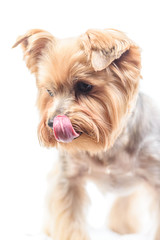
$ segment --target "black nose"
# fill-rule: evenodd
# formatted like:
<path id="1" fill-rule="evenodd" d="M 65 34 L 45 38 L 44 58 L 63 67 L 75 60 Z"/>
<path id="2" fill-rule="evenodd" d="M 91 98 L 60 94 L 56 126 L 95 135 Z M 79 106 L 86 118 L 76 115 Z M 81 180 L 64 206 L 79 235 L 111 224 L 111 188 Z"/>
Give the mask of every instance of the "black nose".
<path id="1" fill-rule="evenodd" d="M 48 122 L 48 126 L 53 129 L 53 119 L 49 119 Z"/>

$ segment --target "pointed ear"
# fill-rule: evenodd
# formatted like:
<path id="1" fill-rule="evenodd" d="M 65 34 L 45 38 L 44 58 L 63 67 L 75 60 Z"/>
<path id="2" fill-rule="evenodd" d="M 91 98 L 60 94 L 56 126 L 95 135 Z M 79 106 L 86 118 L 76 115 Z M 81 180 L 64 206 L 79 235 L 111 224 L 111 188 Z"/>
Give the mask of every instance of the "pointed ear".
<path id="1" fill-rule="evenodd" d="M 45 31 L 37 29 L 32 29 L 34 30 L 30 30 L 24 35 L 19 37 L 16 42 L 13 46 L 13 48 L 19 45 L 19 43 L 22 47 L 24 55 L 24 59 L 26 63 L 27 66 L 32 73 L 36 73 L 38 69 L 38 64 L 40 60 L 44 53 L 45 49 L 49 43 L 54 42 L 54 37 L 49 33 Z"/>
<path id="2" fill-rule="evenodd" d="M 93 67 L 95 71 L 100 71 L 108 67 L 114 60 L 119 59 L 122 55 L 124 53 L 128 50 L 131 49 L 129 48 L 136 45 L 122 32 L 115 30 L 109 29 L 107 30 L 102 30 L 104 31 L 98 30 L 89 30 L 83 35 L 82 39 L 83 45 L 87 56 L 88 55 L 89 56 L 92 66 Z"/>

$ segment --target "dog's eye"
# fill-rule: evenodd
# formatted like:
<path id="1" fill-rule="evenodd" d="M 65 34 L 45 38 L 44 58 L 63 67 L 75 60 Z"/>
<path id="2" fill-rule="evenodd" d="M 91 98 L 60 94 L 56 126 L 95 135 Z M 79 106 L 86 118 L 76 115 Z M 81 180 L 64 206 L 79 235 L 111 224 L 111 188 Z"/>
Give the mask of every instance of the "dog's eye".
<path id="1" fill-rule="evenodd" d="M 53 95 L 52 91 L 47 89 L 47 91 L 52 98 L 53 96 Z"/>
<path id="2" fill-rule="evenodd" d="M 90 92 L 93 86 L 84 82 L 78 82 L 76 85 L 76 92 L 84 94 L 86 94 Z"/>

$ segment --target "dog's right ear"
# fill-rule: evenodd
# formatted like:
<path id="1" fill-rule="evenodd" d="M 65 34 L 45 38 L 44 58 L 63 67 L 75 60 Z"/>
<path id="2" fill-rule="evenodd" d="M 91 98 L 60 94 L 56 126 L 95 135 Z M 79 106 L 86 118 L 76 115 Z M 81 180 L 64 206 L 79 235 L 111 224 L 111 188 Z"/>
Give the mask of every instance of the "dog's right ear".
<path id="1" fill-rule="evenodd" d="M 129 62 L 137 68 L 140 69 L 140 51 L 139 47 L 122 32 L 113 29 L 97 30 L 92 29 L 94 30 L 89 30 L 84 34 L 81 37 L 82 42 L 85 53 L 91 63 L 92 66 L 95 71 L 100 71 L 105 69 L 108 67 L 116 60 L 120 62 L 121 61 L 121 57 L 126 53 L 127 58 L 126 59 L 122 58 L 125 63 L 126 60 L 128 64 Z"/>
<path id="2" fill-rule="evenodd" d="M 24 59 L 26 63 L 27 66 L 31 72 L 36 74 L 38 70 L 38 64 L 40 60 L 44 53 L 45 49 L 48 45 L 49 43 L 53 43 L 54 41 L 54 37 L 49 33 L 43 30 L 35 29 L 31 30 L 29 30 L 25 35 L 18 37 L 17 41 L 16 42 L 13 46 L 13 48 L 21 44 L 23 51 L 24 55 Z"/>

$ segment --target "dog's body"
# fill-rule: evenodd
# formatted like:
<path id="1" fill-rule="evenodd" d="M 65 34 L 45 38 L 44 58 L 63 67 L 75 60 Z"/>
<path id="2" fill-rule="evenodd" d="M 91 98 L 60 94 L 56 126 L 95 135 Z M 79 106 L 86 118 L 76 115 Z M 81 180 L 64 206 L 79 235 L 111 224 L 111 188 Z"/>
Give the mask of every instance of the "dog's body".
<path id="1" fill-rule="evenodd" d="M 28 68 L 35 74 L 39 90 L 38 101 L 38 106 L 41 116 L 41 121 L 38 129 L 40 141 L 47 146 L 57 146 L 60 152 L 59 162 L 50 176 L 50 189 L 48 194 L 47 213 L 45 231 L 56 240 L 89 240 L 85 225 L 85 205 L 89 202 L 85 189 L 85 185 L 88 180 L 94 181 L 102 192 L 115 191 L 125 196 L 115 203 L 115 207 L 110 216 L 110 228 L 121 233 L 135 232 L 140 229 L 138 225 L 139 219 L 133 219 L 130 208 L 131 197 L 127 198 L 138 186 L 145 183 L 153 196 L 156 211 L 155 240 L 160 240 L 159 230 L 160 224 L 159 194 L 160 182 L 160 116 L 148 97 L 138 92 L 140 73 L 140 52 L 138 47 L 122 33 L 114 30 L 91 30 L 78 38 L 63 40 L 58 40 L 48 33 L 41 30 L 34 30 L 29 32 L 24 36 L 19 38 L 15 46 L 21 43 L 24 51 L 24 55 Z"/>

